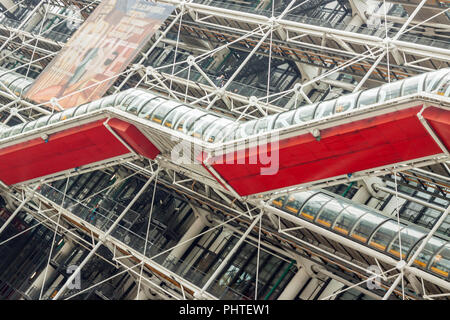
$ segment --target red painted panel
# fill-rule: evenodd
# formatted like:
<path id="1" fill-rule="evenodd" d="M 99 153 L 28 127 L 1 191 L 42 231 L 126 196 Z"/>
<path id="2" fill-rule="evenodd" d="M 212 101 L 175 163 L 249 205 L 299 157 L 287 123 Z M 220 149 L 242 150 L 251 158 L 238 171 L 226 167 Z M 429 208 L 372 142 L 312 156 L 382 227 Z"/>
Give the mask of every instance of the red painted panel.
<path id="1" fill-rule="evenodd" d="M 117 119 L 112 119 L 108 123 L 115 131 L 118 134 L 130 145 L 133 150 L 142 155 L 146 157 L 151 159 L 155 159 L 160 152 L 135 126 L 124 121 Z"/>
<path id="2" fill-rule="evenodd" d="M 326 129 L 321 132 L 321 140 L 317 141 L 310 133 L 280 141 L 278 148 L 274 147 L 273 153 L 278 151 L 279 157 L 279 171 L 274 175 L 261 175 L 261 168 L 269 167 L 270 163 L 266 166 L 259 161 L 255 164 L 249 164 L 249 154 L 256 150 L 246 150 L 245 155 L 236 153 L 231 156 L 245 164 L 223 164 L 217 163 L 217 159 L 210 159 L 211 166 L 242 196 L 314 181 L 373 168 L 441 153 L 441 151 L 428 134 L 416 116 L 422 106 L 412 108 L 399 111 Z M 443 124 L 447 129 L 449 124 Z"/>
<path id="3" fill-rule="evenodd" d="M 103 126 L 104 119 L 95 122 L 53 134 L 49 137 L 49 141 L 46 143 L 40 138 L 35 139 L 9 147 L 0 150 L 0 180 L 9 185 L 88 164 L 125 154 L 130 152 Z"/>
<path id="4" fill-rule="evenodd" d="M 425 109 L 422 115 L 423 115 L 434 131 L 446 147 L 450 151 L 450 111 L 439 108 L 434 107 L 430 107 Z"/>

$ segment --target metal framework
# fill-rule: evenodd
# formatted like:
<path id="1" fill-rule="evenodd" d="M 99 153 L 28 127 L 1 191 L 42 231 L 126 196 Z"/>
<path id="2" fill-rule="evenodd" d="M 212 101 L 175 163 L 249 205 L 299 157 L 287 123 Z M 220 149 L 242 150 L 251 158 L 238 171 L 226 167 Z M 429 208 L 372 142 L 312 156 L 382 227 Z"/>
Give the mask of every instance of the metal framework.
<path id="1" fill-rule="evenodd" d="M 292 299 L 316 288 L 302 279 L 313 279 L 324 288 L 313 299 L 334 299 L 354 290 L 371 299 L 450 299 L 450 278 L 413 265 L 433 235 L 438 235 L 448 243 L 434 251 L 432 259 L 442 259 L 448 251 L 450 202 L 448 192 L 450 176 L 448 150 L 424 118 L 421 111 L 417 116 L 442 151 L 439 155 L 362 171 L 350 177 L 346 175 L 241 197 L 216 173 L 217 180 L 193 166 L 176 164 L 161 156 L 154 160 L 145 159 L 134 151 L 108 124 L 111 117 L 133 121 L 157 147 L 168 153 L 175 143 L 169 138 L 178 134 L 157 127 L 156 133 L 142 120 L 118 109 L 108 108 L 95 114 L 94 118 L 103 119 L 106 112 L 109 118 L 104 124 L 130 152 L 123 156 L 64 171 L 11 186 L 0 183 L 0 194 L 12 212 L 0 228 L 0 235 L 24 212 L 37 222 L 30 230 L 44 227 L 54 232 L 38 299 L 75 299 L 126 274 L 137 283 L 135 298 L 184 299 L 268 299 L 277 291 L 277 297 Z M 350 93 L 450 66 L 449 25 L 449 10 L 444 1 L 407 1 L 297 1 L 230 1 L 208 0 L 162 0 L 157 2 L 175 5 L 176 9 L 131 65 L 116 78 L 107 96 L 130 88 L 139 88 L 240 121 L 248 121 Z M 438 212 L 431 221 L 418 226 L 427 233 L 412 255 L 398 259 L 318 226 L 272 206 L 272 201 L 279 197 L 321 188 L 327 189 L 338 197 L 345 196 L 355 187 L 353 201 L 379 210 L 399 223 L 412 203 L 421 206 L 421 216 L 432 210 Z M 0 78 L 13 73 L 22 74 L 22 84 L 32 82 L 72 36 L 74 21 L 82 23 L 101 1 L 97 0 L 31 1 L 0 0 L 3 11 L 0 21 Z M 188 236 L 156 249 L 158 224 L 154 218 L 157 195 L 161 191 L 191 206 L 191 214 L 184 223 Z M 0 130 L 43 117 L 56 111 L 23 99 L 24 89 L 18 83 L 7 85 L 0 81 Z M 45 286 L 55 244 L 62 238 L 80 245 L 86 253 L 72 274 L 49 289 Z M 177 249 L 186 259 L 199 243 L 203 246 L 211 235 L 229 242 L 229 251 L 216 247 L 216 253 L 222 252 L 220 263 L 212 264 L 212 271 L 196 279 L 191 274 L 197 272 L 193 260 L 182 261 L 181 256 L 169 261 L 167 255 Z M 286 130 L 283 137 L 373 116 L 385 109 L 398 110 L 418 101 L 401 98 L 389 103 L 353 113 L 350 120 L 345 114 Z M 69 289 L 80 272 L 97 258 L 117 268 L 114 273 L 79 291 Z M 114 183 L 78 199 L 70 194 L 69 182 L 97 173 L 106 175 Z M 132 192 L 125 206 L 110 208 L 99 218 L 91 219 L 98 207 L 90 200 L 105 199 L 122 187 L 126 190 L 130 181 L 141 185 Z M 260 280 L 265 258 L 269 261 L 275 256 L 286 269 L 277 270 L 278 278 Z M 240 264 L 243 280 L 233 274 L 233 262 L 241 260 L 241 251 L 248 247 L 254 248 L 254 257 Z M 143 194 L 151 198 L 150 211 L 137 212 L 133 211 Z M 133 230 L 138 216 L 148 223 L 140 235 Z M 434 96 L 424 93 L 419 96 L 425 108 L 436 101 Z M 26 232 L 19 232 L 0 241 L 0 248 Z M 240 281 L 247 283 L 247 289 L 255 284 L 250 295 L 237 288 Z M 242 272 L 255 259 L 254 274 Z M 68 6 L 78 9 L 82 18 L 73 16 Z M 442 108 L 448 108 L 450 102 L 444 98 L 438 102 Z M 378 280 L 377 289 L 367 289 L 367 284 Z M 93 119 L 92 115 L 72 121 L 79 123 Z M 53 129 L 71 124 L 55 124 Z M 345 193 L 334 192 L 343 186 Z M 397 231 L 401 246 L 401 228 Z M 105 247 L 110 256 L 101 253 Z M 228 272 L 233 279 L 225 281 Z M 379 273 L 369 267 L 376 265 Z M 53 186 L 63 181 L 59 189 Z"/>

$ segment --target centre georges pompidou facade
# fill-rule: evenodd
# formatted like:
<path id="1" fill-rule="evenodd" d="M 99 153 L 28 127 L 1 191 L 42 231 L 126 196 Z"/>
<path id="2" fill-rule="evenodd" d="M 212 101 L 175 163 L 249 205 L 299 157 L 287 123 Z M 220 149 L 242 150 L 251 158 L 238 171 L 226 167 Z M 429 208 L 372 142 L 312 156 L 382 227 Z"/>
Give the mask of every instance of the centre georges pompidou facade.
<path id="1" fill-rule="evenodd" d="M 97 0 L 0 0 L 0 237 L 0 299 L 120 299 L 345 300 L 373 299 L 412 300 L 450 299 L 450 166 L 450 7 L 447 1 L 291 0 L 195 0 L 191 1 Z"/>

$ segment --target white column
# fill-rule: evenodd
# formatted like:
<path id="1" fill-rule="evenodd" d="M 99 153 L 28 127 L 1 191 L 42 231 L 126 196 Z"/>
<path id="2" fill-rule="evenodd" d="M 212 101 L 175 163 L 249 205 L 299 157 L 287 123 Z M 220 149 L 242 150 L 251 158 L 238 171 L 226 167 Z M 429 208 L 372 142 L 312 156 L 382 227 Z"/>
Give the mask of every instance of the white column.
<path id="1" fill-rule="evenodd" d="M 365 185 L 362 185 L 358 190 L 351 200 L 357 203 L 359 203 L 364 204 L 370 197 L 371 196 Z"/>
<path id="2" fill-rule="evenodd" d="M 390 215 L 395 215 L 397 206 L 400 209 L 406 201 L 406 199 L 399 197 L 398 198 L 394 195 L 389 201 L 386 205 L 382 211 L 382 212 L 387 214 Z"/>
<path id="3" fill-rule="evenodd" d="M 356 28 L 360 27 L 363 23 L 363 21 L 359 15 L 360 14 L 355 14 L 352 18 L 348 24 L 347 29 L 346 27 L 345 31 L 355 31 Z"/>
<path id="4" fill-rule="evenodd" d="M 295 298 L 306 283 L 310 277 L 305 268 L 300 268 L 293 278 L 290 281 L 281 294 L 278 298 L 278 300 L 291 300 L 295 299 Z"/>
<path id="5" fill-rule="evenodd" d="M 11 0 L 0 0 L 0 2 L 6 9 L 7 10 L 11 12 L 11 13 L 17 9 L 19 7 Z"/>
<path id="6" fill-rule="evenodd" d="M 311 280 L 300 295 L 300 299 L 305 300 L 311 300 L 316 294 L 319 288 L 319 280 L 316 278 L 314 276 Z"/>
<path id="7" fill-rule="evenodd" d="M 321 299 L 328 300 L 333 300 L 335 299 L 337 295 L 327 298 L 329 296 L 341 290 L 344 286 L 344 284 L 340 283 L 340 282 L 333 279 L 329 282 L 329 283 L 325 289 L 319 297 L 318 300 L 323 300 Z"/>
<path id="8" fill-rule="evenodd" d="M 203 218 L 197 216 L 195 220 L 178 243 L 184 243 L 175 247 L 171 252 L 167 259 L 168 260 L 175 264 L 183 255 L 188 249 L 194 240 L 186 241 L 193 238 L 202 232 L 206 225 Z"/>

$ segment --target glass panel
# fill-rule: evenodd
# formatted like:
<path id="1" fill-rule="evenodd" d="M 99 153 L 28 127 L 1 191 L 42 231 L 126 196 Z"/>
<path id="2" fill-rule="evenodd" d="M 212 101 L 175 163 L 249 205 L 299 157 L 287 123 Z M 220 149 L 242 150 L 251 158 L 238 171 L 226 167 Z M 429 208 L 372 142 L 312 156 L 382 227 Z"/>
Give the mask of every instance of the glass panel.
<path id="1" fill-rule="evenodd" d="M 363 108 L 376 104 L 378 95 L 378 92 L 380 88 L 374 88 L 372 89 L 366 90 L 362 92 L 358 99 L 358 103 L 357 108 Z"/>
<path id="2" fill-rule="evenodd" d="M 280 208 L 284 206 L 283 205 L 287 197 L 288 196 L 283 196 L 273 200 L 272 202 L 272 206 Z"/>
<path id="3" fill-rule="evenodd" d="M 126 110 L 132 103 L 136 98 L 134 95 L 128 95 L 123 99 L 122 99 L 121 103 L 116 105 L 116 109 L 117 108 L 120 110 L 126 111 Z"/>
<path id="4" fill-rule="evenodd" d="M 357 99 L 360 92 L 358 92 L 353 94 L 341 96 L 341 97 L 337 99 L 334 113 L 339 113 L 347 111 L 355 108 Z"/>
<path id="5" fill-rule="evenodd" d="M 316 193 L 316 192 L 311 191 L 307 191 L 307 192 L 296 193 L 292 195 L 288 196 L 287 202 L 286 203 L 284 207 L 285 211 L 294 214 L 298 216 L 298 213 L 301 208 L 306 200 L 310 197 Z M 302 216 L 306 217 L 306 216 L 302 214 Z"/>
<path id="6" fill-rule="evenodd" d="M 224 135 L 226 131 L 222 129 L 228 126 L 233 125 L 234 127 L 235 123 L 234 122 L 228 119 L 224 119 L 222 118 L 217 121 L 209 127 L 206 131 L 204 135 L 204 140 L 208 142 L 212 142 L 219 141 Z"/>
<path id="7" fill-rule="evenodd" d="M 135 97 L 135 99 L 126 102 L 125 105 L 127 109 L 126 110 L 126 111 L 135 115 L 138 115 L 144 105 L 148 103 L 153 99 L 157 98 L 157 96 L 155 95 L 142 90 L 134 90 L 133 93 Z"/>
<path id="8" fill-rule="evenodd" d="M 60 120 L 67 120 L 73 117 L 75 112 L 79 107 L 74 107 L 76 108 L 71 108 L 66 110 L 62 112 L 61 111 L 61 116 Z"/>
<path id="9" fill-rule="evenodd" d="M 402 95 L 405 96 L 410 94 L 414 94 L 423 91 L 423 85 L 426 74 L 422 74 L 421 76 L 417 76 L 405 79 L 404 82 L 402 90 Z"/>
<path id="10" fill-rule="evenodd" d="M 95 111 L 96 110 L 101 109 L 102 101 L 103 100 L 96 100 L 96 101 L 89 103 L 88 106 L 87 112 Z"/>
<path id="11" fill-rule="evenodd" d="M 450 244 L 447 244 L 440 253 L 439 253 L 434 257 L 433 261 L 430 266 L 430 270 L 435 273 L 445 278 L 449 278 L 450 266 Z"/>
<path id="12" fill-rule="evenodd" d="M 293 124 L 293 117 L 296 110 L 291 110 L 291 111 L 280 113 L 278 117 L 275 122 L 274 129 L 278 129 L 280 128 L 287 127 Z"/>
<path id="13" fill-rule="evenodd" d="M 450 97 L 450 74 L 447 74 L 443 81 L 439 86 L 438 91 L 437 89 L 437 94 L 443 96 Z"/>
<path id="14" fill-rule="evenodd" d="M 235 139 L 240 139 L 254 134 L 254 128 L 258 120 L 252 120 L 241 124 L 236 132 Z"/>
<path id="15" fill-rule="evenodd" d="M 402 259 L 405 259 L 409 251 L 419 240 L 425 236 L 424 232 L 418 229 L 413 226 L 403 229 L 400 233 L 400 238 L 397 236 L 394 242 L 392 243 L 388 252 L 396 256 L 396 257 L 400 257 L 400 250 L 402 253 Z M 400 248 L 400 241 L 401 239 L 401 251 Z"/>
<path id="16" fill-rule="evenodd" d="M 396 98 L 400 96 L 401 92 L 401 87 L 403 83 L 402 81 L 397 81 L 392 83 L 391 83 L 381 86 L 378 99 L 378 103 Z"/>
<path id="17" fill-rule="evenodd" d="M 424 248 L 418 256 L 414 261 L 414 264 L 419 266 L 425 269 L 427 267 L 428 263 L 430 260 L 436 253 L 445 243 L 445 241 L 441 239 L 434 237 L 432 237 L 427 243 Z M 419 243 L 417 243 L 413 251 L 411 251 L 410 256 L 411 257 L 413 256 L 422 242 L 421 240 Z"/>
<path id="18" fill-rule="evenodd" d="M 195 122 L 191 129 L 189 134 L 197 138 L 202 138 L 204 133 L 210 125 L 220 118 L 213 115 L 207 114 L 207 115 L 202 117 Z"/>
<path id="19" fill-rule="evenodd" d="M 37 122 L 37 123 L 35 128 L 39 128 L 44 126 L 48 123 L 47 122 L 51 116 L 50 114 L 49 116 L 45 116 L 38 119 Z"/>
<path id="20" fill-rule="evenodd" d="M 60 120 L 62 113 L 58 112 L 51 116 L 47 124 L 52 124 L 58 122 Z"/>
<path id="21" fill-rule="evenodd" d="M 447 69 L 442 69 L 435 72 L 429 73 L 426 78 L 425 83 L 425 91 L 427 92 L 431 92 L 435 90 L 436 89 L 443 78 L 450 71 Z"/>
<path id="22" fill-rule="evenodd" d="M 334 230 L 346 235 L 348 235 L 356 221 L 365 214 L 366 214 L 366 210 L 356 205 L 351 205 L 342 211 L 342 212 L 336 221 L 336 222 L 333 228 Z"/>
<path id="23" fill-rule="evenodd" d="M 172 128 L 174 124 L 178 121 L 180 117 L 193 109 L 187 106 L 183 105 L 182 105 L 172 109 L 172 110 L 166 117 L 164 121 L 163 125 L 167 127 Z"/>
<path id="24" fill-rule="evenodd" d="M 298 108 L 294 116 L 294 120 L 293 123 L 297 124 L 312 120 L 313 119 L 315 110 L 317 106 L 317 104 L 311 104 L 313 105 L 304 106 Z"/>
<path id="25" fill-rule="evenodd" d="M 258 121 L 255 126 L 254 129 L 254 134 L 258 134 L 264 132 L 266 132 L 272 129 L 273 124 L 276 119 L 276 117 L 279 115 L 270 115 L 272 116 L 265 117 L 259 120 Z"/>
<path id="26" fill-rule="evenodd" d="M 23 129 L 26 124 L 27 123 L 24 123 L 17 125 L 13 127 L 12 128 L 10 136 L 13 136 L 20 133 Z"/>
<path id="27" fill-rule="evenodd" d="M 166 115 L 175 108 L 181 104 L 182 103 L 174 101 L 168 100 L 167 101 L 159 105 L 154 111 L 151 117 L 152 121 L 157 123 L 162 124 L 163 121 Z"/>
<path id="28" fill-rule="evenodd" d="M 351 237 L 365 243 L 376 228 L 383 222 L 389 218 L 374 212 L 370 212 L 364 216 L 358 221 L 356 226 L 351 234 Z"/>
<path id="29" fill-rule="evenodd" d="M 327 203 L 317 219 L 317 223 L 329 228 L 332 226 L 335 220 L 343 209 L 347 207 L 349 205 L 344 202 L 339 201 L 335 199 L 333 199 L 333 200 Z"/>
<path id="30" fill-rule="evenodd" d="M 155 108 L 160 104 L 166 101 L 166 99 L 159 97 L 154 99 L 153 99 L 146 104 L 139 113 L 138 116 L 141 118 L 150 119 L 152 113 Z"/>
<path id="31" fill-rule="evenodd" d="M 74 113 L 74 116 L 78 116 L 86 113 L 87 112 L 88 104 L 84 104 L 86 105 L 79 106 L 78 109 L 77 107 Z M 73 109 L 75 109 L 74 107 Z"/>
<path id="32" fill-rule="evenodd" d="M 188 133 L 189 130 L 194 121 L 200 117 L 204 116 L 206 114 L 202 111 L 197 109 L 191 109 L 190 111 L 181 116 L 179 120 L 175 125 L 176 130 L 181 131 L 185 132 L 183 133 Z"/>
<path id="33" fill-rule="evenodd" d="M 124 100 L 125 99 L 129 97 L 129 90 L 125 90 L 127 91 L 123 91 L 118 94 L 117 95 L 115 98 L 113 103 L 114 107 L 116 107 L 121 108 L 121 104 Z M 122 109 L 123 111 L 123 108 Z"/>
<path id="34" fill-rule="evenodd" d="M 315 112 L 314 119 L 318 119 L 326 117 L 332 114 L 334 110 L 334 106 L 336 102 L 335 98 L 334 100 L 330 100 L 322 102 L 319 104 Z"/>
<path id="35" fill-rule="evenodd" d="M 12 130 L 3 128 L 1 129 L 0 130 L 0 139 L 4 139 L 4 138 L 8 137 L 11 132 L 11 131 Z"/>
<path id="36" fill-rule="evenodd" d="M 22 131 L 22 133 L 30 131 L 30 130 L 34 129 L 35 125 L 36 125 L 36 121 L 30 121 L 32 122 L 28 122 L 25 126 Z"/>
<path id="37" fill-rule="evenodd" d="M 400 229 L 397 222 L 392 220 L 391 220 L 381 225 L 381 226 L 375 233 L 372 238 L 369 244 L 373 247 L 374 247 L 382 251 L 385 251 L 387 247 L 391 242 L 397 234 L 399 230 L 404 226 L 400 224 Z"/>

